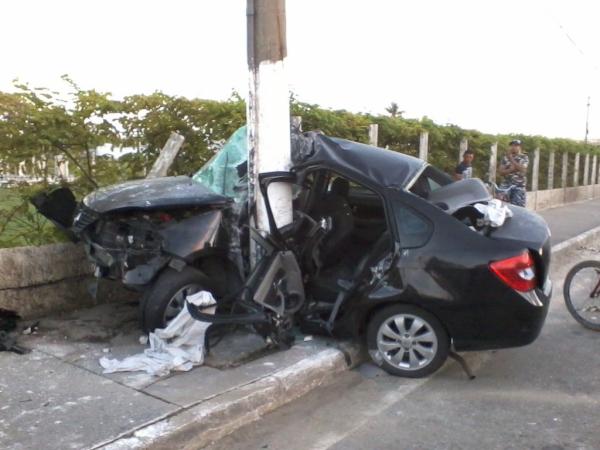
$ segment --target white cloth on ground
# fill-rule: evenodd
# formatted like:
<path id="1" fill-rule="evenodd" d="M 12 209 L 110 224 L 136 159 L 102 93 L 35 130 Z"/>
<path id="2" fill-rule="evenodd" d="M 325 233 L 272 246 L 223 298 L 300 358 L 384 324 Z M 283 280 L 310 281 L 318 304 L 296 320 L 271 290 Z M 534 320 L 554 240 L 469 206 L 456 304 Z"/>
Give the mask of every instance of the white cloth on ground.
<path id="1" fill-rule="evenodd" d="M 103 373 L 138 371 L 144 371 L 151 375 L 162 376 L 168 374 L 171 370 L 182 371 L 188 371 L 197 365 L 201 365 L 204 361 L 204 351 L 205 335 L 210 323 L 198 321 L 192 318 L 185 306 L 176 317 L 163 329 L 157 329 L 149 334 L 150 347 L 142 353 L 127 357 L 122 360 L 112 359 L 103 357 L 98 361 L 103 368 Z M 208 308 L 216 303 L 211 293 L 207 291 L 201 291 L 187 297 L 187 301 L 197 306 Z"/>

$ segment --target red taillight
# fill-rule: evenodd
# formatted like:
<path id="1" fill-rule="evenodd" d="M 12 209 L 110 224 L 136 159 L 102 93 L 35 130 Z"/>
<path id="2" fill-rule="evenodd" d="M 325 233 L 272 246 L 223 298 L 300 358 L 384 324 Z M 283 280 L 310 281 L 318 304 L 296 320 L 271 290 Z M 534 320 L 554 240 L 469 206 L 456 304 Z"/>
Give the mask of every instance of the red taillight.
<path id="1" fill-rule="evenodd" d="M 525 252 L 520 255 L 506 259 L 490 263 L 490 270 L 507 285 L 513 289 L 522 292 L 528 292 L 536 287 L 535 264 L 530 252 Z"/>

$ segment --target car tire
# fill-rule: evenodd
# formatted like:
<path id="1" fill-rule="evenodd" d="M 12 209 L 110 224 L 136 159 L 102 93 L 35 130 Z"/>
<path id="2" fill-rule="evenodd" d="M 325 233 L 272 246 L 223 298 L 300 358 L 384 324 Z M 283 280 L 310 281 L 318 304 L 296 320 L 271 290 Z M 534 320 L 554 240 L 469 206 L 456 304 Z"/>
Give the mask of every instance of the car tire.
<path id="1" fill-rule="evenodd" d="M 596 290 L 597 285 L 600 281 L 598 277 L 600 273 L 600 261 L 594 260 L 586 260 L 577 264 L 570 269 L 565 278 L 563 289 L 563 294 L 566 306 L 568 311 L 574 319 L 586 328 L 596 331 L 600 331 L 600 322 L 588 320 L 585 316 L 582 315 L 576 305 L 578 301 L 574 302 L 573 293 L 571 289 L 574 279 L 582 272 L 587 269 L 593 270 L 597 273 L 596 276 L 591 279 L 592 284 L 588 286 L 588 293 Z"/>
<path id="2" fill-rule="evenodd" d="M 168 267 L 161 273 L 154 283 L 146 292 L 140 302 L 140 320 L 143 331 L 147 333 L 153 331 L 158 328 L 164 328 L 185 305 L 185 297 L 205 289 L 206 279 L 205 275 L 193 268 L 188 266 L 179 271 Z"/>
<path id="3" fill-rule="evenodd" d="M 384 308 L 376 312 L 369 321 L 367 331 L 367 343 L 370 356 L 374 363 L 392 375 L 413 378 L 425 377 L 437 371 L 444 363 L 449 353 L 450 341 L 447 332 L 436 317 L 426 311 L 414 306 L 401 304 L 396 304 Z"/>

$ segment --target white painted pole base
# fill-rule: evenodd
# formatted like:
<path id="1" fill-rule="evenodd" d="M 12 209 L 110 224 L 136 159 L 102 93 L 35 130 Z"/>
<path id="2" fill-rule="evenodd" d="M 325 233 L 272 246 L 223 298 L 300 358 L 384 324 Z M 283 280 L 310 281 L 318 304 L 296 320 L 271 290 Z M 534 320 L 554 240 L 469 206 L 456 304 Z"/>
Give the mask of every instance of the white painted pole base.
<path id="1" fill-rule="evenodd" d="M 255 76 L 255 112 L 256 117 L 254 166 L 256 181 L 258 173 L 290 170 L 291 164 L 289 90 L 285 73 L 284 61 L 261 61 Z M 268 194 L 276 223 L 279 228 L 292 222 L 293 218 L 292 203 L 292 187 L 285 183 L 276 183 L 270 186 Z M 268 231 L 269 227 L 265 204 L 261 194 L 256 183 L 257 228 L 262 231 Z"/>

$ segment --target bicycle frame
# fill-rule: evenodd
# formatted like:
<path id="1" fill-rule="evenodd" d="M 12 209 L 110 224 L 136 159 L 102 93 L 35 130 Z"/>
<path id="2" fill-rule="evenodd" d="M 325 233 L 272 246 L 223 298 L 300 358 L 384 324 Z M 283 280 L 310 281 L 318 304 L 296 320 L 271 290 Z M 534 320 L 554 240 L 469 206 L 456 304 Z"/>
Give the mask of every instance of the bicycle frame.
<path id="1" fill-rule="evenodd" d="M 596 271 L 599 277 L 597 283 L 595 287 L 590 294 L 590 298 L 598 298 L 596 297 L 600 296 L 600 271 Z"/>
<path id="2" fill-rule="evenodd" d="M 510 194 L 514 186 L 510 186 L 507 188 L 501 188 L 495 183 L 491 183 L 490 186 L 490 190 L 493 197 L 507 203 L 510 203 Z"/>

